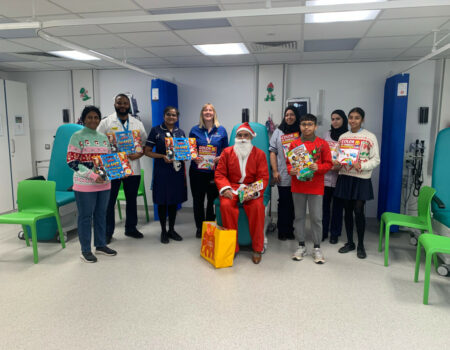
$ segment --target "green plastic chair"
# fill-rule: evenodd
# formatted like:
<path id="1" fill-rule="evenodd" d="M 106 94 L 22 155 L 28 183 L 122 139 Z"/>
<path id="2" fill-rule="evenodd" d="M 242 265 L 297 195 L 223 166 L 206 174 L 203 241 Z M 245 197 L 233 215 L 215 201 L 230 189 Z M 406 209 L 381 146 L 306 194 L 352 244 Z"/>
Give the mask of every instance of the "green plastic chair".
<path id="1" fill-rule="evenodd" d="M 384 212 L 381 217 L 380 226 L 380 234 L 378 251 L 382 252 L 382 247 L 383 233 L 385 236 L 385 252 L 384 265 L 388 267 L 389 251 L 389 242 L 390 228 L 392 225 L 396 225 L 419 229 L 420 229 L 422 234 L 426 231 L 433 234 L 432 229 L 431 216 L 430 212 L 431 208 L 431 202 L 433 197 L 436 192 L 432 187 L 424 186 L 420 191 L 418 199 L 418 216 L 411 216 L 389 212 Z"/>
<path id="2" fill-rule="evenodd" d="M 31 180 L 25 180 L 18 183 L 17 196 L 18 212 L 0 215 L 0 223 L 7 224 L 22 224 L 27 246 L 30 246 L 26 225 L 30 227 L 32 239 L 34 259 L 34 264 L 38 263 L 37 236 L 36 224 L 39 220 L 51 217 L 55 217 L 57 224 L 61 245 L 65 249 L 65 243 L 64 236 L 61 225 L 59 213 L 56 201 L 56 183 L 53 181 Z"/>
<path id="3" fill-rule="evenodd" d="M 148 221 L 149 223 L 149 217 L 147 201 L 145 188 L 144 177 L 144 171 L 145 170 L 141 169 L 141 177 L 139 186 L 137 196 L 143 196 L 144 203 L 147 223 Z M 117 201 L 119 216 L 120 220 L 122 220 L 122 215 L 121 210 L 120 201 L 125 201 L 126 199 L 125 194 L 123 188 L 123 183 L 121 183 L 117 199 Z"/>
<path id="4" fill-rule="evenodd" d="M 425 251 L 425 274 L 424 285 L 423 304 L 428 305 L 429 288 L 431 267 L 431 259 L 433 258 L 435 268 L 439 267 L 438 266 L 436 253 L 450 254 L 450 238 L 443 236 L 431 234 L 424 234 L 419 236 L 417 248 L 416 259 L 414 282 L 418 282 L 419 271 L 421 256 L 421 248 L 423 247 Z"/>

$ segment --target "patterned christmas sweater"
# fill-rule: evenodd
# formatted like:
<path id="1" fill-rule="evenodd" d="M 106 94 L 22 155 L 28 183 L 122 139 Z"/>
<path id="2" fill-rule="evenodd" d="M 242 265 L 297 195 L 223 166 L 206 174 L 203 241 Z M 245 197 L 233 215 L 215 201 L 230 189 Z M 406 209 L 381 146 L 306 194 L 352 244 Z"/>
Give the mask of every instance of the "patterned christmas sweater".
<path id="1" fill-rule="evenodd" d="M 83 129 L 73 134 L 70 140 L 67 153 L 67 164 L 74 170 L 73 183 L 73 190 L 83 192 L 96 192 L 110 189 L 111 185 L 109 181 L 102 183 L 96 183 L 95 180 L 100 176 L 93 171 L 93 164 L 92 157 L 98 155 L 111 153 L 110 146 L 107 136 L 89 128 L 85 127 Z"/>
<path id="2" fill-rule="evenodd" d="M 343 165 L 339 172 L 340 175 L 352 176 L 365 179 L 370 179 L 372 174 L 372 170 L 378 166 L 380 162 L 378 143 L 375 135 L 365 129 L 362 129 L 355 133 L 349 131 L 343 134 L 339 138 L 339 146 L 349 140 L 356 140 L 360 141 L 360 145 L 359 160 L 361 164 L 361 169 L 357 171 L 353 166 L 347 165 Z"/>

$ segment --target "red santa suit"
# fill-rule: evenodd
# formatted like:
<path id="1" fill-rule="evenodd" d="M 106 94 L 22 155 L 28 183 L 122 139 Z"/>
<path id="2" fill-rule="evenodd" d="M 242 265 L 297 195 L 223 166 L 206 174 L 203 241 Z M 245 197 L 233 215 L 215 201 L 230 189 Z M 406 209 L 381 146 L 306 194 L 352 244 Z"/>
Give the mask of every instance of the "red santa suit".
<path id="1" fill-rule="evenodd" d="M 221 154 L 219 163 L 215 171 L 215 182 L 221 195 L 227 189 L 237 190 L 241 184 L 250 184 L 259 180 L 263 180 L 264 189 L 260 191 L 260 197 L 243 202 L 243 206 L 248 218 L 252 247 L 255 252 L 262 252 L 264 248 L 264 228 L 265 212 L 263 200 L 263 193 L 268 184 L 269 178 L 268 167 L 266 155 L 263 151 L 253 146 L 252 149 L 246 159 L 240 159 L 234 151 L 234 145 L 225 149 Z M 222 222 L 224 227 L 237 230 L 238 226 L 238 219 L 239 211 L 238 206 L 239 200 L 237 194 L 230 199 L 220 195 L 220 203 Z M 236 245 L 236 253 L 239 249 L 238 243 Z"/>

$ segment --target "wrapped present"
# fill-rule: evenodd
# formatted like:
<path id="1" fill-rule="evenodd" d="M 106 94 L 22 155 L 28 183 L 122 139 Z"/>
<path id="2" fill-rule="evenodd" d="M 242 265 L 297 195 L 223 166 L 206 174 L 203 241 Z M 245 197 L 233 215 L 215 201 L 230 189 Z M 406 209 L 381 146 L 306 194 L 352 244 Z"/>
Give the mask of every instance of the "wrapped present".
<path id="1" fill-rule="evenodd" d="M 202 228 L 202 240 L 200 254 L 203 258 L 212 264 L 216 268 L 220 268 L 229 267 L 233 265 L 234 256 L 235 254 L 237 234 L 235 230 L 229 230 L 217 225 L 215 222 L 208 221 L 204 221 Z"/>

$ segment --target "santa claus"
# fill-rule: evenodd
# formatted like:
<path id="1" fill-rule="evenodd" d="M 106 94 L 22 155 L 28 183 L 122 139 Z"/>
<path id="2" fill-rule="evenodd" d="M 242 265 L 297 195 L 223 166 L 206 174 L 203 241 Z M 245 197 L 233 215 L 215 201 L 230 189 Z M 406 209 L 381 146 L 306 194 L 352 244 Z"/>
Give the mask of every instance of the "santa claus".
<path id="1" fill-rule="evenodd" d="M 243 206 L 248 218 L 253 251 L 252 260 L 257 265 L 261 260 L 261 253 L 264 247 L 264 225 L 265 213 L 263 201 L 263 193 L 268 184 L 269 176 L 266 155 L 263 151 L 252 145 L 251 141 L 256 135 L 248 123 L 243 123 L 237 130 L 235 145 L 227 148 L 222 153 L 218 165 L 215 172 L 215 180 L 220 196 L 220 208 L 223 226 L 229 229 L 238 229 L 238 221 L 239 211 L 238 207 L 239 199 L 237 193 L 238 189 L 262 179 L 264 188 L 249 198 L 244 198 Z M 236 245 L 236 253 L 239 249 L 238 243 Z"/>

